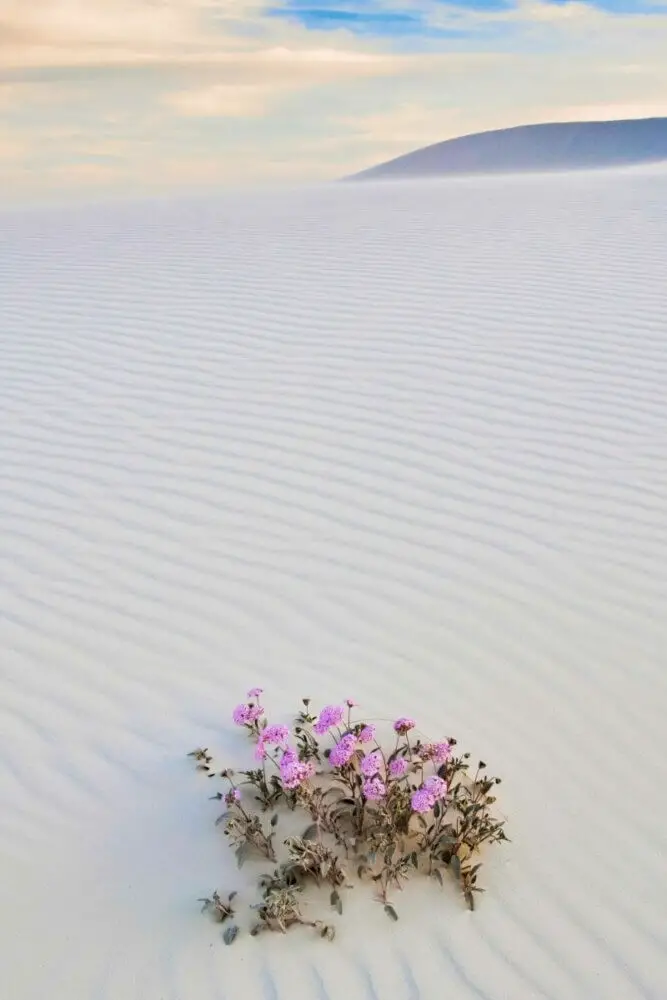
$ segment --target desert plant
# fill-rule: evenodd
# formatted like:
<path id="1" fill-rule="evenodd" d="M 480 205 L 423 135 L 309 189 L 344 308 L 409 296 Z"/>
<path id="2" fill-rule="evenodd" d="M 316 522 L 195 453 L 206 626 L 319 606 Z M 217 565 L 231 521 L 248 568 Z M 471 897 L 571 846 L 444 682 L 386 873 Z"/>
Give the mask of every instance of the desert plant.
<path id="1" fill-rule="evenodd" d="M 208 913 L 216 923 L 223 923 L 234 915 L 234 911 L 231 904 L 237 893 L 232 891 L 227 898 L 227 902 L 223 901 L 217 891 L 214 891 L 210 898 L 203 898 L 198 901 L 203 903 L 202 912 Z M 223 939 L 226 945 L 232 944 L 238 935 L 239 929 L 238 925 L 233 924 L 226 928 L 223 934 Z"/>
<path id="2" fill-rule="evenodd" d="M 308 920 L 301 912 L 301 899 L 302 887 L 295 874 L 291 863 L 278 867 L 272 874 L 259 877 L 259 884 L 263 891 L 262 901 L 253 906 L 258 915 L 258 921 L 251 929 L 250 934 L 255 936 L 265 930 L 276 930 L 284 933 L 291 927 L 297 925 L 311 927 L 317 930 L 321 936 L 333 941 L 335 934 L 334 928 L 320 920 Z"/>
<path id="3" fill-rule="evenodd" d="M 254 742 L 257 767 L 242 772 L 240 784 L 230 769 L 219 772 L 229 787 L 213 797 L 224 800 L 228 810 L 219 818 L 235 848 L 239 865 L 253 852 L 276 862 L 274 841 L 280 813 L 274 812 L 266 830 L 259 814 L 272 808 L 304 813 L 311 820 L 300 836 L 284 838 L 285 860 L 270 874 L 259 877 L 262 900 L 256 906 L 259 919 L 252 933 L 268 929 L 284 931 L 297 924 L 315 927 L 324 937 L 333 938 L 332 926 L 304 918 L 301 908 L 305 886 L 329 883 L 331 907 L 342 913 L 341 887 L 348 885 L 346 867 L 350 865 L 358 880 L 372 882 L 387 914 L 395 921 L 399 917 L 390 896 L 392 889 L 400 890 L 411 875 L 418 873 L 443 881 L 443 873 L 448 873 L 458 885 L 469 908 L 474 909 L 476 895 L 484 890 L 477 884 L 482 846 L 506 840 L 503 820 L 493 815 L 494 793 L 501 779 L 488 776 L 483 760 L 471 774 L 470 754 L 457 755 L 455 738 L 430 743 L 414 738 L 415 720 L 403 716 L 393 723 L 392 745 L 384 748 L 373 723 L 352 720 L 354 701 L 325 706 L 316 716 L 310 712 L 310 699 L 304 699 L 292 731 L 285 725 L 267 725 L 260 689 L 250 691 L 247 702 L 234 708 L 233 721 L 245 729 Z M 208 749 L 192 751 L 198 767 L 210 777 L 215 775 Z M 244 787 L 251 791 L 255 809 L 244 800 Z"/>

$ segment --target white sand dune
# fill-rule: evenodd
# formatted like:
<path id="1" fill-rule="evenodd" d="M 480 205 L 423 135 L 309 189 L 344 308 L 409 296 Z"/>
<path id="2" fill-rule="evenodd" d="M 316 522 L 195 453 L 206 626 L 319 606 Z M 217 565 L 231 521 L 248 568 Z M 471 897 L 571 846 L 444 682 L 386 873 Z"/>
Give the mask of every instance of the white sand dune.
<path id="1" fill-rule="evenodd" d="M 418 1000 L 663 1000 L 667 994 L 667 824 L 664 723 L 667 706 L 667 171 L 335 188 L 241 198 L 10 212 L 0 217 L 0 790 L 0 993 L 9 1000 Z M 372 717 L 407 712 L 432 736 L 452 735 L 505 779 L 501 798 L 512 843 L 489 853 L 480 908 L 469 914 L 454 891 L 416 885 L 401 895 L 395 925 L 357 888 L 332 945 L 298 933 L 222 945 L 218 928 L 198 915 L 197 896 L 243 885 L 217 829 L 210 785 L 183 755 L 202 743 L 237 764 L 246 748 L 228 712 L 253 684 L 263 685 L 278 722 L 308 693 L 320 702 L 354 695 Z"/>

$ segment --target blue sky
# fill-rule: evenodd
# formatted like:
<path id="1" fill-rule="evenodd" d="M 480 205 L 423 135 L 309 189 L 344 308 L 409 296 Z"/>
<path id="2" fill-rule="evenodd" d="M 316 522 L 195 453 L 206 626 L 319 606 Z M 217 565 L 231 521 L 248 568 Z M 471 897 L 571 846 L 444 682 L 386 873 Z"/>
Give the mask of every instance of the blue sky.
<path id="1" fill-rule="evenodd" d="M 322 0 L 318 3 L 307 0 L 286 0 L 286 2 L 268 7 L 269 15 L 296 21 L 313 30 L 328 30 L 344 28 L 358 34 L 401 39 L 407 34 L 420 34 L 426 37 L 437 37 L 439 31 L 430 25 L 426 6 L 420 10 L 418 5 L 396 3 L 389 7 L 384 3 L 372 0 Z M 591 5 L 608 12 L 621 13 L 653 13 L 660 4 L 643 2 L 643 0 L 596 0 Z M 508 10 L 515 6 L 511 0 L 467 0 L 458 4 L 447 4 L 439 0 L 434 0 L 433 7 L 439 3 L 444 8 L 458 8 L 464 11 L 491 11 Z M 571 0 L 549 0 L 553 4 L 562 6 Z"/>
<path id="2" fill-rule="evenodd" d="M 284 4 L 270 6 L 268 10 L 271 16 L 293 20 L 312 30 L 333 30 L 342 28 L 362 36 L 386 37 L 404 41 L 406 35 L 419 35 L 429 38 L 436 38 L 442 33 L 430 24 L 424 10 L 408 4 L 388 8 L 386 4 L 369 0 L 365 2 L 337 0 L 323 0 L 317 4 L 306 0 L 288 0 Z M 512 6 L 508 0 L 472 0 L 461 7 L 468 10 L 487 11 L 507 9 Z"/>
<path id="3" fill-rule="evenodd" d="M 184 188 L 328 180 L 454 135 L 530 122 L 667 114 L 667 1 L 611 0 L 474 0 L 456 5 L 439 0 L 47 0 L 0 0 L 0 199 L 17 201 L 95 193 L 131 194 Z"/>
<path id="4" fill-rule="evenodd" d="M 440 0 L 424 6 L 396 3 L 389 7 L 380 0 L 324 0 L 315 3 L 309 0 L 286 0 L 286 2 L 269 6 L 266 11 L 271 16 L 294 22 L 316 31 L 346 30 L 361 37 L 373 37 L 391 39 L 404 45 L 410 38 L 420 37 L 431 41 L 452 36 L 452 32 L 434 25 L 428 14 L 437 5 L 454 13 L 459 10 L 463 13 L 471 11 L 485 13 L 509 11 L 517 5 L 510 0 L 470 0 L 456 4 L 448 4 Z M 659 7 L 667 11 L 667 4 L 647 3 L 642 0 L 595 0 L 590 6 L 614 14 L 654 14 Z M 468 37 L 474 36 L 475 28 L 456 32 Z M 554 5 L 565 6 L 571 0 L 548 0 Z M 484 28 L 482 23 L 477 26 L 477 30 Z"/>

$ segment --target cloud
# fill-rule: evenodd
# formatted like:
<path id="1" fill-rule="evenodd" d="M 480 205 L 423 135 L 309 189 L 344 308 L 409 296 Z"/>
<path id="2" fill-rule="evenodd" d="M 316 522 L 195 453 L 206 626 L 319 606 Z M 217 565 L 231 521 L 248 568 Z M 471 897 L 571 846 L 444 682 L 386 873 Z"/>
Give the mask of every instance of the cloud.
<path id="1" fill-rule="evenodd" d="M 266 113 L 291 94 L 325 84 L 349 82 L 378 77 L 394 77 L 417 69 L 417 64 L 411 58 L 326 48 L 296 49 L 278 47 L 258 51 L 230 54 L 219 66 L 199 69 L 196 76 L 201 83 L 166 93 L 163 103 L 178 115 L 209 117 L 233 117 L 258 116 Z M 216 82 L 207 82 L 205 78 L 212 76 Z"/>
<path id="2" fill-rule="evenodd" d="M 0 79 L 0 114 L 15 109 L 27 109 L 52 103 L 55 95 L 49 89 L 37 84 L 33 84 L 19 81 L 15 83 L 3 83 Z"/>
<path id="3" fill-rule="evenodd" d="M 270 105 L 272 93 L 267 87 L 244 84 L 214 84 L 208 87 L 186 90 L 170 94 L 165 97 L 165 104 L 180 115 L 200 117 L 238 117 L 243 118 L 265 114 Z"/>
<path id="4" fill-rule="evenodd" d="M 292 47 L 297 55 L 300 50 L 312 48 L 316 60 L 342 47 L 328 37 L 323 44 L 312 44 L 312 34 L 302 25 L 280 25 L 266 13 L 266 5 L 246 0 L 32 0 L 28 3 L 0 0 L 0 63 L 6 71 L 38 67 L 119 66 L 162 64 L 177 66 L 197 66 L 225 62 L 234 54 Z M 348 38 L 342 50 L 362 57 L 370 52 Z"/>
<path id="5" fill-rule="evenodd" d="M 147 0 L 30 0 L 30 4 L 5 1 L 0 10 L 0 43 L 4 67 L 71 65 L 100 60 L 106 62 L 116 59 L 122 62 L 172 54 L 176 57 L 183 47 L 201 40 L 196 13 L 202 7 L 183 0 L 168 0 L 158 6 Z"/>
<path id="6" fill-rule="evenodd" d="M 667 116 L 667 98 L 661 102 L 577 104 L 552 106 L 536 104 L 529 106 L 513 121 L 505 109 L 497 110 L 493 108 L 474 112 L 459 107 L 440 109 L 417 102 L 405 103 L 384 113 L 342 117 L 337 121 L 341 130 L 347 130 L 355 136 L 355 146 L 367 148 L 365 155 L 360 151 L 359 159 L 368 165 L 369 161 L 380 162 L 425 146 L 469 133 L 503 128 L 519 124 L 535 124 L 552 121 L 579 121 Z"/>
<path id="7" fill-rule="evenodd" d="M 432 0 L 323 0 L 318 2 L 239 0 L 0 0 L 0 195 L 80 186 L 130 190 L 153 189 L 156 175 L 162 185 L 257 182 L 333 178 L 461 133 L 530 122 L 667 114 L 667 12 L 647 5 L 644 13 L 615 13 L 578 0 L 563 3 L 544 0 L 466 0 L 458 5 Z M 358 17 L 319 16 L 333 11 Z M 399 31 L 402 22 L 420 30 Z M 220 119 L 224 127 L 211 127 L 211 119 Z"/>
<path id="8" fill-rule="evenodd" d="M 14 136 L 0 130 L 0 163 L 12 163 L 23 159 L 29 151 L 29 145 L 24 141 L 19 140 Z"/>

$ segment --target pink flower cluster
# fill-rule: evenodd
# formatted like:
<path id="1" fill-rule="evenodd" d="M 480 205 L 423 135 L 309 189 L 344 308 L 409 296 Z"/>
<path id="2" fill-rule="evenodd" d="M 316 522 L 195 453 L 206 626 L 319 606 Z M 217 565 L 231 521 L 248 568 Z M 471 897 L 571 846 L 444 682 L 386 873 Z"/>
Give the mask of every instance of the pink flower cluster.
<path id="1" fill-rule="evenodd" d="M 243 703 L 236 706 L 232 714 L 232 718 L 235 724 L 241 726 L 245 725 L 247 726 L 251 725 L 264 714 L 264 709 L 261 705 L 259 699 L 262 693 L 262 689 L 257 687 L 251 689 L 247 694 L 247 698 L 250 699 L 248 703 Z"/>
<path id="2" fill-rule="evenodd" d="M 435 765 L 440 765 L 446 762 L 451 755 L 452 751 L 452 747 L 448 741 L 441 741 L 443 742 L 427 744 L 421 748 L 421 755 L 422 759 L 432 761 Z"/>
<path id="3" fill-rule="evenodd" d="M 290 732 L 286 725 L 255 725 L 265 711 L 260 702 L 262 688 L 252 688 L 247 695 L 249 701 L 236 707 L 233 712 L 233 720 L 237 725 L 253 727 L 259 732 L 255 758 L 262 761 L 268 756 L 267 747 L 275 746 L 283 752 L 278 764 L 282 783 L 286 789 L 295 789 L 315 775 L 315 767 L 312 762 L 300 760 L 296 751 L 289 747 Z M 382 751 L 377 749 L 360 756 L 359 767 L 363 780 L 362 793 L 368 801 L 379 801 L 387 795 L 387 782 L 400 780 L 410 772 L 409 761 L 403 756 L 394 756 L 387 767 Z M 356 725 L 354 732 L 347 732 L 336 741 L 329 754 L 329 762 L 333 768 L 343 768 L 353 760 L 358 746 L 376 741 L 376 726 L 369 724 Z M 411 799 L 412 810 L 421 813 L 427 812 L 447 796 L 447 783 L 436 774 L 424 780 L 420 787 L 412 791 Z M 314 733 L 321 736 L 344 723 L 345 709 L 342 705 L 325 705 L 313 726 Z M 440 767 L 452 754 L 452 746 L 446 741 L 419 746 L 419 758 Z M 400 716 L 393 724 L 394 730 L 400 737 L 416 727 L 414 719 Z M 229 803 L 239 801 L 240 793 L 235 789 L 228 793 Z M 347 723 L 349 727 L 349 711 L 357 704 L 350 697 L 344 703 L 348 710 Z"/>
<path id="4" fill-rule="evenodd" d="M 396 780 L 405 776 L 409 770 L 409 762 L 402 757 L 393 758 L 387 769 L 387 777 L 384 776 L 385 760 L 380 749 L 365 754 L 360 760 L 359 768 L 363 777 L 362 791 L 365 798 L 370 801 L 379 801 L 387 795 L 386 779 Z M 358 744 L 367 744 L 376 740 L 376 726 L 368 724 L 358 729 L 356 737 L 354 733 L 348 732 L 334 745 L 329 755 L 329 763 L 335 768 L 340 768 L 349 764 L 354 756 Z M 321 712 L 314 729 L 319 734 L 327 731 L 331 724 L 336 724 L 340 721 L 337 706 L 328 706 Z M 414 720 L 403 716 L 394 722 L 394 730 L 401 735 L 406 733 L 415 726 Z"/>
<path id="5" fill-rule="evenodd" d="M 335 767 L 342 767 L 349 763 L 353 756 L 356 748 L 356 741 L 353 734 L 348 733 L 339 740 L 332 749 L 329 755 L 329 762 Z"/>
<path id="6" fill-rule="evenodd" d="M 264 710 L 261 705 L 240 704 L 233 710 L 232 717 L 236 725 L 249 725 L 254 722 L 263 714 Z"/>
<path id="7" fill-rule="evenodd" d="M 318 718 L 313 727 L 315 733 L 319 735 L 323 735 L 334 726 L 339 725 L 343 719 L 344 712 L 342 707 L 335 705 L 328 705 L 323 708 L 320 713 Z"/>
<path id="8" fill-rule="evenodd" d="M 279 747 L 284 750 L 287 748 L 289 739 L 289 730 L 287 726 L 281 725 L 268 725 L 260 733 L 254 756 L 258 760 L 264 760 L 267 756 L 267 745 L 274 745 Z"/>
<path id="9" fill-rule="evenodd" d="M 377 775 L 363 782 L 362 790 L 364 797 L 370 801 L 377 801 L 382 799 L 386 794 L 387 789 L 385 784 L 380 777 Z"/>
<path id="10" fill-rule="evenodd" d="M 403 757 L 399 757 L 392 760 L 389 765 L 389 773 L 392 778 L 398 779 L 404 776 L 407 772 L 409 768 L 408 762 Z"/>
<path id="11" fill-rule="evenodd" d="M 266 744 L 279 746 L 283 749 L 287 749 L 289 738 L 289 730 L 287 726 L 283 725 L 269 725 L 264 729 L 260 735 L 260 740 Z"/>
<path id="12" fill-rule="evenodd" d="M 315 772 L 315 766 L 311 761 L 305 762 L 300 761 L 296 752 L 290 748 L 284 750 L 279 766 L 283 786 L 288 789 L 294 789 L 298 787 L 305 781 L 314 776 Z"/>
<path id="13" fill-rule="evenodd" d="M 422 785 L 418 789 L 414 791 L 411 797 L 411 803 L 412 807 L 415 812 L 424 813 L 428 812 L 435 806 L 436 802 L 445 798 L 447 794 L 447 783 L 437 775 L 433 775 L 425 780 Z"/>
<path id="14" fill-rule="evenodd" d="M 375 751 L 363 757 L 360 763 L 360 768 L 363 775 L 368 778 L 372 778 L 380 772 L 383 764 L 383 757 L 381 751 Z"/>
<path id="15" fill-rule="evenodd" d="M 407 717 L 401 717 L 395 721 L 393 727 L 395 732 L 401 735 L 404 735 L 416 726 L 415 720 Z"/>

